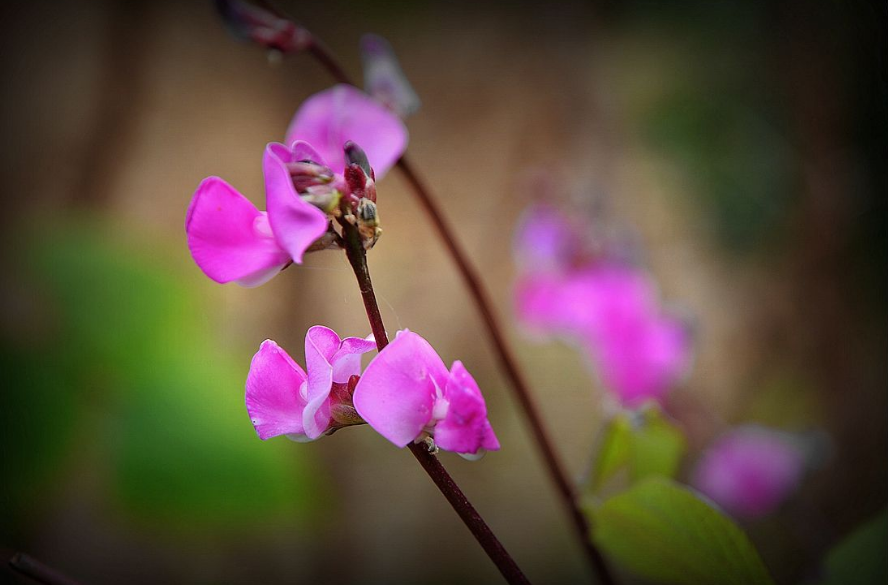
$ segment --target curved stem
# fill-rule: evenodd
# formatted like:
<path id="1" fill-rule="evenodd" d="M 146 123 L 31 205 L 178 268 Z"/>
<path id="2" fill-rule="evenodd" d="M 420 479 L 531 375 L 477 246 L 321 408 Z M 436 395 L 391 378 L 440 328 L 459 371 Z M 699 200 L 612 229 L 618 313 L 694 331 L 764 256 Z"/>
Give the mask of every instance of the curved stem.
<path id="1" fill-rule="evenodd" d="M 557 490 L 587 559 L 602 584 L 611 585 L 615 582 L 603 556 L 591 540 L 591 526 L 577 504 L 577 497 L 545 428 L 525 378 L 511 349 L 507 344 L 503 330 L 493 309 L 493 304 L 486 292 L 476 270 L 455 238 L 453 230 L 445 218 L 430 191 L 419 178 L 413 167 L 404 154 L 396 164 L 405 177 L 456 265 L 482 318 L 489 337 L 500 363 L 510 382 L 515 395 L 525 415 L 551 479 Z M 349 78 L 323 44 L 318 42 L 311 45 L 310 51 L 338 82 L 350 83 Z"/>
<path id="2" fill-rule="evenodd" d="M 444 217 L 436 202 L 404 155 L 396 164 L 404 175 L 454 261 L 481 315 L 501 366 L 509 379 L 516 397 L 524 412 L 550 476 L 555 485 L 589 561 L 602 583 L 613 584 L 614 580 L 602 555 L 591 541 L 590 527 L 586 517 L 578 507 L 576 496 L 544 426 L 526 380 L 506 340 L 490 299 L 477 272 L 453 234 L 453 230 Z"/>
<path id="3" fill-rule="evenodd" d="M 461 246 L 455 238 L 454 233 L 427 187 L 421 181 L 406 156 L 402 156 L 396 165 L 404 175 L 454 261 L 484 322 L 489 338 L 527 420 L 551 479 L 557 490 L 587 559 L 602 584 L 609 585 L 616 583 L 601 553 L 591 540 L 591 528 L 585 516 L 579 508 L 575 492 L 543 424 L 525 378 L 506 340 L 489 298 L 474 267 Z M 308 48 L 313 57 L 319 61 L 336 81 L 353 85 L 352 81 L 334 56 L 318 38 L 312 35 L 312 41 Z M 261 0 L 260 4 L 283 18 L 289 17 L 276 8 L 271 0 Z M 370 298 L 361 291 L 369 317 L 371 309 L 368 302 L 375 306 L 375 297 Z"/>
<path id="4" fill-rule="evenodd" d="M 431 454 L 424 446 L 413 443 L 408 446 L 411 452 L 463 521 L 509 584 L 529 584 L 528 580 L 498 539 L 435 455 Z M 358 283 L 362 298 L 378 350 L 382 351 L 388 344 L 388 339 L 376 299 L 366 260 L 366 254 L 356 227 L 345 220 L 340 220 L 343 231 L 346 253 Z"/>

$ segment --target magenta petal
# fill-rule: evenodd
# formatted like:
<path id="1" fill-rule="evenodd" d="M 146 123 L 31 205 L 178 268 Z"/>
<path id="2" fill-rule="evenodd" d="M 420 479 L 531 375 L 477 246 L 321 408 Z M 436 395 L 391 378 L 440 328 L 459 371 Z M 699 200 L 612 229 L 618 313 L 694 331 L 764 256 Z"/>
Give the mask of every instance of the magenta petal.
<path id="1" fill-rule="evenodd" d="M 295 162 L 308 161 L 322 165 L 326 165 L 324 158 L 317 150 L 308 143 L 301 140 L 297 140 L 289 147 L 289 152 L 283 152 L 288 149 L 279 143 L 271 143 L 274 147 L 273 152 L 286 162 Z M 279 147 L 284 147 L 283 151 Z"/>
<path id="2" fill-rule="evenodd" d="M 516 265 L 535 272 L 568 268 L 570 263 L 580 252 L 581 243 L 574 227 L 562 213 L 549 205 L 536 204 L 529 207 L 523 214 L 516 232 L 513 246 Z"/>
<path id="3" fill-rule="evenodd" d="M 804 470 L 804 452 L 787 434 L 755 426 L 739 427 L 721 437 L 703 456 L 694 472 L 692 485 L 710 498 L 732 515 L 743 517 L 758 517 L 771 512 L 797 488 Z"/>
<path id="4" fill-rule="evenodd" d="M 500 446 L 488 420 L 485 401 L 475 381 L 459 360 L 453 364 L 443 395 L 448 404 L 446 415 L 434 428 L 435 442 L 440 448 L 459 453 L 475 454 L 481 449 L 498 450 Z"/>
<path id="5" fill-rule="evenodd" d="M 246 286 L 255 286 L 268 280 L 289 262 L 290 257 L 278 244 L 269 228 L 265 213 L 258 211 L 254 205 L 225 181 L 217 177 L 208 177 L 202 181 L 195 193 L 187 212 L 186 221 L 186 230 L 188 246 L 195 261 L 204 273 L 213 280 L 220 283 L 239 281 Z"/>
<path id="6" fill-rule="evenodd" d="M 253 357 L 246 383 L 245 401 L 248 414 L 261 440 L 284 434 L 303 434 L 303 418 L 302 413 L 305 403 L 300 393 L 301 387 L 306 380 L 306 375 L 300 366 L 272 340 L 266 340 L 261 345 L 259 350 Z"/>
<path id="7" fill-rule="evenodd" d="M 317 149 L 329 167 L 336 173 L 343 173 L 345 166 L 343 147 L 347 140 L 355 141 L 365 152 L 379 180 L 400 157 L 406 148 L 408 137 L 406 128 L 401 120 L 380 104 L 353 86 L 340 84 L 308 98 L 297 111 L 286 133 L 286 144 L 299 140 L 307 142 Z"/>
<path id="8" fill-rule="evenodd" d="M 361 357 L 363 354 L 376 349 L 376 344 L 372 336 L 366 339 L 351 337 L 343 339 L 331 362 L 333 367 L 333 382 L 338 383 L 346 383 L 352 375 L 359 375 L 361 372 Z"/>
<path id="9" fill-rule="evenodd" d="M 559 276 L 547 274 L 529 274 L 520 278 L 516 283 L 514 290 L 514 302 L 516 314 L 521 323 L 533 333 L 544 337 L 553 334 L 567 333 L 572 321 L 573 313 L 564 293 L 565 288 L 563 279 Z"/>
<path id="10" fill-rule="evenodd" d="M 315 326 L 309 329 L 306 335 L 305 344 L 306 367 L 308 371 L 307 402 L 303 416 L 305 434 L 311 439 L 317 438 L 327 430 L 331 419 L 329 397 L 332 388 L 333 378 L 333 367 L 331 363 L 334 356 L 340 345 L 340 339 L 336 333 L 327 327 Z"/>
<path id="11" fill-rule="evenodd" d="M 263 159 L 263 167 L 265 179 L 268 216 L 272 231 L 279 244 L 289 253 L 295 263 L 301 263 L 306 250 L 327 231 L 328 219 L 324 212 L 302 199 L 296 191 L 289 172 L 284 163 L 289 160 L 290 152 L 285 146 L 277 143 L 272 143 L 267 146 Z"/>
<path id="12" fill-rule="evenodd" d="M 448 376 L 446 368 L 438 355 L 425 339 L 405 329 L 371 361 L 357 384 L 354 395 L 354 405 L 360 415 L 381 435 L 399 447 L 404 447 L 416 438 L 431 420 L 434 403 L 439 391 L 443 392 Z"/>

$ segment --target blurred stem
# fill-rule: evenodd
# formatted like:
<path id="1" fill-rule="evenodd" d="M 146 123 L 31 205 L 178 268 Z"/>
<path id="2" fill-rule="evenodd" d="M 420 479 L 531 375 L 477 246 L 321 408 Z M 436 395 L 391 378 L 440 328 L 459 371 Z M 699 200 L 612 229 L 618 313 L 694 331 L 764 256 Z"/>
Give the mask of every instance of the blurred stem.
<path id="1" fill-rule="evenodd" d="M 456 265 L 481 315 L 489 337 L 502 367 L 511 383 L 515 395 L 524 412 L 550 476 L 557 489 L 588 560 L 602 584 L 613 584 L 614 580 L 603 557 L 591 540 L 591 526 L 577 504 L 577 497 L 545 428 L 525 377 L 508 345 L 490 299 L 476 270 L 455 238 L 453 229 L 444 217 L 435 199 L 416 173 L 404 155 L 397 163 L 429 218 Z"/>
<path id="2" fill-rule="evenodd" d="M 424 445 L 411 443 L 408 448 L 460 517 L 509 584 L 529 584 L 528 580 L 483 519 L 472 505 L 435 455 L 431 454 Z M 347 257 L 356 277 L 367 314 L 378 350 L 382 351 L 388 344 L 387 334 L 379 311 L 366 260 L 366 253 L 356 226 L 341 218 L 339 222 L 342 227 Z"/>
<path id="3" fill-rule="evenodd" d="M 69 577 L 25 554 L 18 552 L 13 555 L 8 561 L 9 566 L 14 570 L 21 574 L 26 576 L 35 581 L 47 585 L 79 585 L 79 582 Z"/>

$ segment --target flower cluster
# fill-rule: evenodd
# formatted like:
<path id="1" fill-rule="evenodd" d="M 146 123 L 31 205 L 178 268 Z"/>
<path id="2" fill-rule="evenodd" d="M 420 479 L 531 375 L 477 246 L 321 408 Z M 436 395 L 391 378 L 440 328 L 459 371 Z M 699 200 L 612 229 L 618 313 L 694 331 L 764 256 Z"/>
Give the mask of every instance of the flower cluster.
<path id="1" fill-rule="evenodd" d="M 515 255 L 521 271 L 515 290 L 515 306 L 518 317 L 529 330 L 538 334 L 563 336 L 579 344 L 587 354 L 602 383 L 626 405 L 636 405 L 648 399 L 661 400 L 687 368 L 690 358 L 690 335 L 683 322 L 662 312 L 655 286 L 645 272 L 624 262 L 590 252 L 592 247 L 577 228 L 558 210 L 545 204 L 537 204 L 528 209 L 516 236 Z"/>
<path id="2" fill-rule="evenodd" d="M 366 246 L 371 247 L 379 236 L 375 181 L 391 167 L 406 147 L 407 133 L 403 123 L 379 104 L 352 86 L 339 85 L 309 98 L 295 116 L 287 132 L 285 143 L 269 143 L 265 149 L 262 164 L 265 179 L 267 212 L 260 211 L 245 197 L 221 178 L 209 177 L 202 182 L 195 193 L 187 213 L 186 230 L 189 248 L 195 261 L 208 277 L 219 283 L 236 282 L 244 286 L 256 286 L 265 282 L 291 263 L 301 263 L 306 252 L 337 247 L 339 239 L 331 220 L 339 217 L 359 226 Z M 369 166 L 368 157 L 375 161 L 375 169 Z"/>
<path id="3" fill-rule="evenodd" d="M 406 146 L 407 132 L 399 118 L 354 87 L 339 85 L 309 98 L 295 115 L 287 131 L 285 143 L 268 143 L 263 158 L 267 211 L 260 211 L 245 197 L 218 176 L 205 179 L 195 193 L 185 219 L 188 245 L 196 264 L 215 282 L 255 286 L 265 282 L 291 263 L 301 263 L 306 252 L 340 246 L 342 239 L 332 221 L 351 223 L 357 230 L 365 248 L 371 248 L 379 236 L 376 182 L 398 159 Z M 420 336 L 405 329 L 373 359 L 361 376 L 361 356 L 377 347 L 372 338 L 341 338 L 329 328 L 315 325 L 305 336 L 305 370 L 271 339 L 264 342 L 253 358 L 246 384 L 245 405 L 260 439 L 284 435 L 296 441 L 311 441 L 341 428 L 365 422 L 399 447 L 430 436 L 438 447 L 468 456 L 477 456 L 500 446 L 488 420 L 485 402 L 475 381 L 459 360 L 448 370 L 434 349 Z"/>
<path id="4" fill-rule="evenodd" d="M 246 384 L 246 406 L 252 422 L 261 440 L 285 434 L 294 441 L 311 441 L 344 427 L 365 422 L 400 448 L 427 435 L 433 437 L 438 448 L 474 456 L 500 447 L 487 418 L 486 405 L 475 381 L 459 360 L 448 371 L 438 355 L 426 340 L 415 333 L 403 329 L 371 362 L 361 376 L 361 355 L 376 348 L 372 338 L 341 338 L 333 331 L 321 325 L 309 329 L 305 339 L 305 358 L 307 372 L 273 341 L 265 340 L 253 358 Z"/>

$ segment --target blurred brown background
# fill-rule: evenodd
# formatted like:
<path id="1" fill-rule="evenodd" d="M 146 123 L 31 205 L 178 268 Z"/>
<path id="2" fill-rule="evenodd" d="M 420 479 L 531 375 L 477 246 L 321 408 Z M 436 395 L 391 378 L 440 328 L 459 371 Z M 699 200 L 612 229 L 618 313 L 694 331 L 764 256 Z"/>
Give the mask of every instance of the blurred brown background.
<path id="1" fill-rule="evenodd" d="M 8 2 L 0 20 L 2 99 L 3 270 L 0 324 L 3 376 L 0 546 L 28 552 L 89 583 L 408 583 L 499 582 L 498 574 L 415 462 L 366 428 L 350 429 L 309 445 L 257 440 L 243 408 L 243 382 L 252 354 L 263 339 L 274 338 L 300 362 L 305 329 L 324 323 L 345 336 L 368 333 L 359 296 L 343 255 L 320 252 L 257 290 L 215 285 L 192 264 L 184 240 L 184 212 L 199 180 L 219 174 L 262 207 L 261 152 L 266 142 L 280 140 L 299 102 L 332 82 L 307 54 L 271 66 L 262 51 L 229 37 L 209 2 Z M 356 79 L 360 79 L 357 41 L 363 31 L 389 38 L 424 106 L 409 122 L 410 154 L 444 206 L 498 305 L 566 464 L 577 479 L 587 470 L 607 404 L 577 352 L 562 344 L 534 345 L 511 320 L 512 230 L 532 192 L 530 176 L 546 169 L 567 198 L 587 198 L 602 224 L 631 240 L 660 284 L 665 301 L 693 318 L 698 343 L 694 368 L 669 405 L 691 439 L 687 465 L 725 425 L 754 421 L 814 436 L 821 459 L 797 495 L 773 517 L 745 526 L 780 583 L 797 583 L 813 574 L 824 549 L 886 504 L 886 474 L 885 149 L 886 141 L 885 6 L 863 2 L 687 2 L 669 6 L 639 2 L 530 4 L 347 2 L 280 4 L 328 43 Z M 430 339 L 447 363 L 461 358 L 483 388 L 503 449 L 474 464 L 446 454 L 443 461 L 531 579 L 552 584 L 586 579 L 581 557 L 461 281 L 396 170 L 378 185 L 384 235 L 369 259 L 388 329 L 408 327 Z"/>

